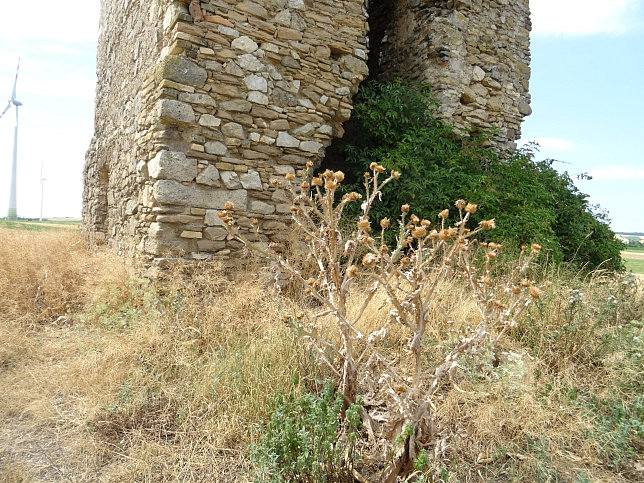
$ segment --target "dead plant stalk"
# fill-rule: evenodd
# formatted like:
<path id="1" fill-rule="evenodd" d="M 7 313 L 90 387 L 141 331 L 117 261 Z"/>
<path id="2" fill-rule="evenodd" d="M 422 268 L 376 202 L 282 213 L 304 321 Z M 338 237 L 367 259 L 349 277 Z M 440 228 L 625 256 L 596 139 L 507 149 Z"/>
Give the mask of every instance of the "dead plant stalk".
<path id="1" fill-rule="evenodd" d="M 497 244 L 479 244 L 473 237 L 483 230 L 494 228 L 494 220 L 487 220 L 471 231 L 466 226 L 477 207 L 462 200 L 456 202 L 459 220 L 452 226 L 448 225 L 449 210 L 439 212 L 440 228 L 430 230 L 431 222 L 409 213 L 409 205 L 402 205 L 396 246 L 391 250 L 385 243 L 385 232 L 391 227 L 388 218 L 380 221 L 380 235 L 371 236 L 372 224 L 369 216 L 373 205 L 382 195 L 383 187 L 401 175 L 393 171 L 383 182 L 378 181 L 385 168 L 373 162 L 369 173 L 365 173 L 365 195 L 356 229 L 345 241 L 341 235 L 340 221 L 346 206 L 362 198 L 357 192 L 347 193 L 336 203 L 336 194 L 345 175 L 341 172 L 328 171 L 302 182 L 298 191 L 293 184 L 294 174 L 286 175 L 286 186 L 292 197 L 293 221 L 304 233 L 309 255 L 315 259 L 318 271 L 317 276 L 308 279 L 270 245 L 266 248 L 249 240 L 234 223 L 232 202 L 219 214 L 229 231 L 253 250 L 272 260 L 311 296 L 326 308 L 321 313 L 290 316 L 292 326 L 316 351 L 337 377 L 346 407 L 363 397 L 384 402 L 363 407 L 362 418 L 372 444 L 386 439 L 386 453 L 395 455 L 381 474 L 380 481 L 389 482 L 411 473 L 413 463 L 420 451 L 437 442 L 433 415 L 435 408 L 433 398 L 447 379 L 453 384 L 460 357 L 473 353 L 494 333 L 497 341 L 531 299 L 540 296 L 540 289 L 522 278 L 540 248 L 537 244 L 522 252 L 514 270 L 506 280 L 495 280 L 491 273 L 491 266 L 502 246 Z M 443 282 L 456 279 L 466 281 L 480 313 L 479 325 L 470 329 L 438 365 L 432 364 L 423 345 L 423 339 L 433 311 L 439 302 Z M 389 312 L 385 323 L 365 335 L 357 326 L 378 291 L 384 291 Z M 388 328 L 399 323 L 410 330 L 408 342 L 409 364 L 402 364 L 384 349 Z M 357 313 L 349 313 L 347 303 L 352 289 L 360 279 L 370 286 Z M 339 344 L 324 335 L 319 319 L 330 314 L 340 335 Z M 483 249 L 485 261 L 477 264 L 476 253 Z M 400 448 L 396 443 L 401 435 L 404 441 Z M 275 185 L 283 185 L 282 181 L 273 180 Z M 307 176 L 313 167 L 309 162 Z"/>

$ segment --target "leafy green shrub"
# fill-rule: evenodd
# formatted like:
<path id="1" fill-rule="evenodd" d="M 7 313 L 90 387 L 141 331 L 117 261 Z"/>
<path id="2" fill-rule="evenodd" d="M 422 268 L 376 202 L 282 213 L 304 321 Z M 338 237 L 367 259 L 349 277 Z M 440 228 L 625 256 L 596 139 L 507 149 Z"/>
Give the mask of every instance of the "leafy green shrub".
<path id="1" fill-rule="evenodd" d="M 294 386 L 288 394 L 278 394 L 273 400 L 269 409 L 270 419 L 264 430 L 260 443 L 251 450 L 251 458 L 260 470 L 260 481 L 282 482 L 295 481 L 327 482 L 332 481 L 351 481 L 347 470 L 352 466 L 343 461 L 345 453 L 352 454 L 353 444 L 357 436 L 356 432 L 360 425 L 360 404 L 353 404 L 346 410 L 345 419 L 347 439 L 339 441 L 343 400 L 342 394 L 334 391 L 332 383 L 327 382 L 319 394 L 303 393 L 296 397 Z"/>
<path id="2" fill-rule="evenodd" d="M 401 205 L 408 202 L 413 213 L 427 213 L 450 206 L 457 199 L 476 199 L 482 210 L 472 220 L 479 223 L 484 217 L 496 219 L 498 228 L 494 235 L 495 239 L 517 249 L 523 244 L 536 242 L 542 245 L 551 260 L 572 262 L 576 267 L 622 269 L 620 253 L 623 247 L 608 226 L 606 215 L 590 205 L 586 195 L 578 190 L 567 173 L 560 173 L 552 167 L 554 160 L 534 161 L 535 147 L 514 151 L 502 159 L 489 147 L 491 134 L 479 131 L 462 134 L 436 116 L 436 102 L 430 96 L 430 88 L 426 85 L 405 85 L 400 80 L 388 83 L 368 83 L 362 86 L 355 100 L 355 109 L 348 128 L 346 152 L 347 192 L 358 189 L 362 184 L 363 175 L 372 161 L 380 162 L 386 169 L 404 172 L 405 176 L 398 184 L 383 187 L 384 203 L 373 208 L 373 219 L 378 220 L 384 217 L 395 218 Z M 387 241 L 393 245 L 393 233 Z"/>

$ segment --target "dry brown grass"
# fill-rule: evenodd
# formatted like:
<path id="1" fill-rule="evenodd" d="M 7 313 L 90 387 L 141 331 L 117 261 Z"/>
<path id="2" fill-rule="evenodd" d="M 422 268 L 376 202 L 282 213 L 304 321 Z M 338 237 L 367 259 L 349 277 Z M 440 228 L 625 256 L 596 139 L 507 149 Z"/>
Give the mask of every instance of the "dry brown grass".
<path id="1" fill-rule="evenodd" d="M 215 264 L 198 266 L 189 282 L 175 270 L 162 283 L 151 283 L 128 273 L 125 261 L 105 253 L 88 254 L 74 233 L 0 230 L 0 386 L 3 392 L 0 402 L 0 473 L 2 481 L 243 481 L 251 479 L 246 451 L 274 393 L 290 386 L 293 373 L 298 372 L 304 386 L 314 387 L 313 378 L 322 374 L 282 322 L 283 314 L 318 309 L 308 301 L 282 297 L 267 289 L 256 265 L 230 281 Z M 534 306 L 529 318 L 484 361 L 465 361 L 456 381 L 459 390 L 446 391 L 436 403 L 444 445 L 436 448 L 436 463 L 430 474 L 451 481 L 635 481 L 642 478 L 642 448 L 628 463 L 612 464 L 602 439 L 607 433 L 596 433 L 599 414 L 589 412 L 591 395 L 599 400 L 633 402 L 644 376 L 625 345 L 602 346 L 609 336 L 618 336 L 621 323 L 644 318 L 641 292 L 620 291 L 620 282 L 597 278 L 583 282 L 561 281 L 540 308 Z M 477 315 L 461 288 L 456 284 L 444 287 L 425 340 L 441 358 L 450 333 L 458 334 Z M 588 317 L 569 318 L 569 298 L 572 289 L 583 290 Z M 378 326 L 387 312 L 383 296 L 363 318 L 364 331 Z M 399 327 L 390 350 L 405 350 L 408 335 Z M 603 325 L 586 329 L 583 322 L 596 320 L 601 311 Z M 572 331 L 565 337 L 552 337 L 568 327 Z M 357 290 L 350 311 L 362 300 Z M 610 295 L 619 297 L 614 312 Z"/>

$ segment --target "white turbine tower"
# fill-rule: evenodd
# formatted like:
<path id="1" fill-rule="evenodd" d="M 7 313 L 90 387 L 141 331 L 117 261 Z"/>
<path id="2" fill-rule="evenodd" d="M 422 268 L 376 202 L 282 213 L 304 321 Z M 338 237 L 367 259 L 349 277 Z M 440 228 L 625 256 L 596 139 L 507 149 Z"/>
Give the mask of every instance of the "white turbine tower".
<path id="1" fill-rule="evenodd" d="M 10 109 L 11 105 L 15 106 L 16 120 L 14 135 L 14 143 L 12 169 L 11 182 L 10 197 L 7 218 L 13 220 L 17 218 L 16 176 L 17 170 L 17 151 L 18 129 L 18 108 L 23 104 L 16 99 L 16 91 L 20 60 L 19 58 L 12 94 L 12 95 L 6 107 L 0 116 L 0 118 Z"/>

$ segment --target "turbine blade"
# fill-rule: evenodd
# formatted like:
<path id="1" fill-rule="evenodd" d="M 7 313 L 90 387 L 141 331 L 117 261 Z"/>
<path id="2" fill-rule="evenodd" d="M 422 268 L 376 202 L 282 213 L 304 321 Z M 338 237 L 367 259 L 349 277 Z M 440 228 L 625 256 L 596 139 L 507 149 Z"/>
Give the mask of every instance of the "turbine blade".
<path id="1" fill-rule="evenodd" d="M 8 111 L 11 106 L 12 102 L 10 101 L 9 101 L 5 109 L 3 111 L 1 115 L 0 113 L 0 118 L 2 118 L 7 111 Z"/>
<path id="2" fill-rule="evenodd" d="M 16 99 L 16 91 L 18 76 L 19 72 L 20 58 L 18 60 L 18 64 L 13 88 L 12 95 L 11 99 L 12 101 Z"/>

